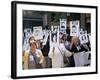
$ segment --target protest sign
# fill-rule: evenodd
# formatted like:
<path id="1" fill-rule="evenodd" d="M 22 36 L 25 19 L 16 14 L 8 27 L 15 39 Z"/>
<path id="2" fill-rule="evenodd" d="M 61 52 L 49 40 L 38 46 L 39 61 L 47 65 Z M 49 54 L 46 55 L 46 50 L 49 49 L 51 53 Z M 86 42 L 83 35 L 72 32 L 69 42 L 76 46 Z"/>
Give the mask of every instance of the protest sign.
<path id="1" fill-rule="evenodd" d="M 79 36 L 79 27 L 80 23 L 79 25 L 79 20 L 75 20 L 77 21 L 70 21 L 70 36 Z"/>
<path id="2" fill-rule="evenodd" d="M 43 39 L 42 26 L 36 26 L 38 27 L 33 27 L 33 34 L 36 40 L 38 40 Z"/>
<path id="3" fill-rule="evenodd" d="M 67 19 L 60 19 L 60 30 L 66 30 L 67 26 Z"/>

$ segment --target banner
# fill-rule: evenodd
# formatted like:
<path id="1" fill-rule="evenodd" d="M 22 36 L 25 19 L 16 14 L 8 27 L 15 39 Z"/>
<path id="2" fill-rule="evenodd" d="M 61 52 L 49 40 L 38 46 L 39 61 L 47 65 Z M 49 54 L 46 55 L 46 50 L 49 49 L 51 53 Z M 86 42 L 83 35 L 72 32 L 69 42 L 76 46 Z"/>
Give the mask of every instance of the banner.
<path id="1" fill-rule="evenodd" d="M 90 57 L 91 53 L 90 51 L 87 52 L 83 52 L 75 53 L 74 55 L 75 67 L 84 66 L 90 64 L 91 64 L 91 59 L 90 61 L 91 57 L 90 59 L 91 55 Z"/>

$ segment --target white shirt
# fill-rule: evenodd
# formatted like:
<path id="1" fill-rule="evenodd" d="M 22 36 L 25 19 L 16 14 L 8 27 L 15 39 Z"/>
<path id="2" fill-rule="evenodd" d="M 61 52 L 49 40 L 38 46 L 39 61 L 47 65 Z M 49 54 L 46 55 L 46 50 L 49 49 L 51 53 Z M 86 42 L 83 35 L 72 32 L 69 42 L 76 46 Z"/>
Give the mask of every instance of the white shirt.
<path id="1" fill-rule="evenodd" d="M 49 56 L 52 59 L 52 66 L 53 68 L 61 68 L 64 67 L 63 56 L 65 54 L 66 57 L 69 57 L 70 56 L 73 54 L 67 50 L 67 51 L 63 43 L 60 43 L 59 46 L 55 46 L 55 49 L 53 53 L 53 47 L 51 47 L 49 52 Z M 60 52 L 60 51 L 62 51 Z M 59 47 L 59 48 L 58 48 Z M 59 50 L 60 49 L 60 50 Z M 62 52 L 62 53 L 61 53 Z M 62 54 L 63 54 L 63 55 Z"/>

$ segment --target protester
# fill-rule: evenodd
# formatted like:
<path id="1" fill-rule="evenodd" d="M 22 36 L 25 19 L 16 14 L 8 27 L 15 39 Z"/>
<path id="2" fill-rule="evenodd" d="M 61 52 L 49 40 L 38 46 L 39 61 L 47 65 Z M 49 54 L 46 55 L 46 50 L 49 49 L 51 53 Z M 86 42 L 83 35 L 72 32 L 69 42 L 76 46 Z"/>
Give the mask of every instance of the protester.
<path id="1" fill-rule="evenodd" d="M 50 50 L 49 37 L 48 38 L 46 44 L 46 46 L 45 44 L 41 50 L 45 59 L 45 68 L 51 68 L 51 60 L 48 56 L 49 50 Z"/>
<path id="2" fill-rule="evenodd" d="M 25 51 L 24 56 L 23 60 L 24 58 L 24 69 L 29 69 L 42 68 L 43 66 L 42 65 L 44 61 L 44 57 L 41 51 L 42 50 L 37 49 L 37 44 L 35 39 L 32 35 L 29 39 L 29 43 L 30 47 L 29 50 Z"/>
<path id="3" fill-rule="evenodd" d="M 70 51 L 76 53 L 83 52 L 84 50 L 84 52 L 89 50 L 88 46 L 86 45 L 88 44 L 83 43 L 85 44 L 80 44 L 80 41 L 78 37 L 74 36 L 73 36 L 71 40 L 70 49 Z M 73 55 L 70 57 L 69 56 L 70 66 L 71 67 L 75 67 L 75 63 Z"/>
<path id="4" fill-rule="evenodd" d="M 50 59 L 51 57 L 52 63 L 52 67 L 55 68 L 63 68 L 64 66 L 64 59 L 63 59 L 65 54 L 66 58 L 67 57 L 71 56 L 73 54 L 66 49 L 62 40 L 59 41 L 61 41 L 59 45 L 52 46 L 50 49 L 49 54 Z"/>

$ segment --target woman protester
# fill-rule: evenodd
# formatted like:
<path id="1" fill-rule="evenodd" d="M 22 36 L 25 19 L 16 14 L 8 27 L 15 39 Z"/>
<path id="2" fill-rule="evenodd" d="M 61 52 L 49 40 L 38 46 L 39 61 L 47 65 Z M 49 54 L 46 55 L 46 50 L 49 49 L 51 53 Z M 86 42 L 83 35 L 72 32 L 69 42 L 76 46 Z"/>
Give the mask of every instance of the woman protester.
<path id="1" fill-rule="evenodd" d="M 49 56 L 51 58 L 52 64 L 52 68 L 63 68 L 64 66 L 64 56 L 69 57 L 73 54 L 65 48 L 64 44 L 63 40 L 64 42 L 63 38 L 63 36 L 60 40 L 60 41 L 59 45 L 56 45 L 52 47 L 50 47 Z"/>
<path id="2" fill-rule="evenodd" d="M 80 44 L 80 41 L 78 37 L 74 36 L 73 36 L 71 40 L 70 49 L 71 52 L 76 53 L 82 52 L 85 51 L 83 52 L 88 51 L 89 48 L 88 47 L 86 44 Z M 70 65 L 69 63 L 70 67 L 75 67 L 75 63 L 73 55 L 70 57 L 69 56 Z"/>
<path id="3" fill-rule="evenodd" d="M 44 61 L 44 57 L 41 51 L 42 50 L 37 49 L 37 44 L 35 39 L 32 35 L 29 39 L 29 46 L 30 46 L 29 50 L 25 51 L 24 56 L 23 60 L 24 58 L 23 62 L 24 60 L 24 69 L 31 69 L 42 68 L 43 66 L 42 65 Z"/>

